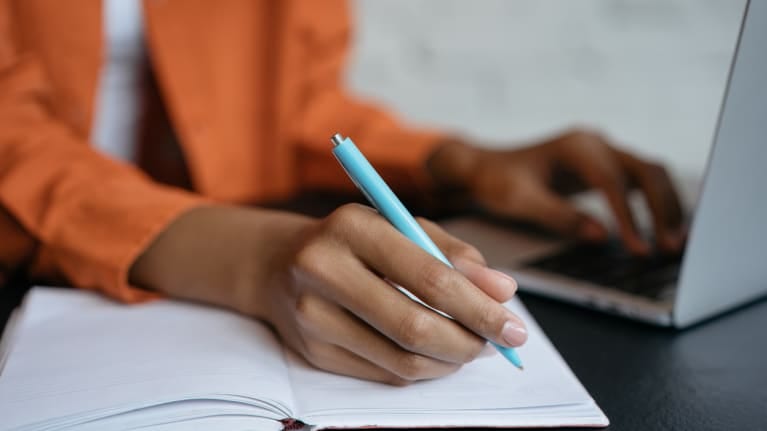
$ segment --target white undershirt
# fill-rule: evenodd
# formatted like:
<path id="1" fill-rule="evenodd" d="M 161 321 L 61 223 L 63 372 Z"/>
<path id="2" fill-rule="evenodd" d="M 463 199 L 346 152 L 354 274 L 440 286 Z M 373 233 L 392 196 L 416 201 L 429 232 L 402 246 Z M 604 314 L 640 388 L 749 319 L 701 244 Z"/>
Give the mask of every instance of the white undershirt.
<path id="1" fill-rule="evenodd" d="M 104 62 L 102 66 L 97 97 L 95 118 L 91 135 L 91 140 L 95 147 L 114 158 L 131 162 L 135 160 L 141 97 L 141 71 L 146 58 L 146 51 L 143 38 L 143 20 L 140 0 L 103 0 Z"/>

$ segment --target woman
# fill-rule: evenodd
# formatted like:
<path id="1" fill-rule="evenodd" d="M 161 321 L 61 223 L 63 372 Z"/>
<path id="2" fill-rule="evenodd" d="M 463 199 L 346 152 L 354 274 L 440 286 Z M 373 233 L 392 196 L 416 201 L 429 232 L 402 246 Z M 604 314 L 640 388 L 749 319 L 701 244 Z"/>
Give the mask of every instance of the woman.
<path id="1" fill-rule="evenodd" d="M 476 357 L 487 339 L 509 347 L 522 344 L 527 337 L 523 323 L 500 304 L 515 294 L 515 281 L 486 267 L 479 252 L 423 219 L 424 227 L 458 269 L 447 268 L 404 238 L 370 208 L 347 204 L 323 219 L 245 206 L 309 189 L 349 189 L 351 184 L 331 156 L 328 138 L 337 131 L 351 136 L 396 190 L 418 194 L 461 193 L 494 214 L 536 222 L 553 231 L 592 241 L 606 238 L 605 228 L 560 197 L 553 185 L 563 178 L 602 190 L 616 215 L 625 245 L 638 254 L 649 251 L 634 227 L 625 194 L 630 184 L 641 187 L 653 212 L 657 239 L 669 250 L 680 247 L 679 203 L 663 168 L 612 147 L 599 134 L 577 130 L 520 150 L 480 150 L 469 140 L 440 132 L 409 129 L 378 108 L 346 95 L 340 80 L 350 35 L 348 8 L 344 1 L 144 1 L 80 0 L 72 3 L 37 0 L 0 0 L 0 203 L 8 217 L 0 226 L 0 237 L 21 236 L 23 245 L 7 245 L 3 264 L 29 260 L 29 272 L 36 277 L 62 277 L 76 287 L 99 290 L 124 302 L 142 301 L 161 294 L 227 307 L 270 323 L 285 342 L 316 366 L 331 371 L 394 384 L 446 375 Z M 453 322 L 419 306 L 388 287 L 387 280 L 403 285 L 433 306 L 455 317 Z"/>

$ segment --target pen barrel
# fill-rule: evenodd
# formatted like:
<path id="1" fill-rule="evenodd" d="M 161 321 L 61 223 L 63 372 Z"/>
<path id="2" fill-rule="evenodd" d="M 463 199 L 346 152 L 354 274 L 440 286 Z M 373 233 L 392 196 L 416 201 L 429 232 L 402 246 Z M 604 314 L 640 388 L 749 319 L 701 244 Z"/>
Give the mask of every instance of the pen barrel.
<path id="1" fill-rule="evenodd" d="M 427 252 L 452 268 L 452 265 L 437 246 L 433 242 L 397 197 L 355 145 L 351 139 L 347 138 L 334 147 L 333 154 L 358 188 L 381 214 L 399 231 Z"/>

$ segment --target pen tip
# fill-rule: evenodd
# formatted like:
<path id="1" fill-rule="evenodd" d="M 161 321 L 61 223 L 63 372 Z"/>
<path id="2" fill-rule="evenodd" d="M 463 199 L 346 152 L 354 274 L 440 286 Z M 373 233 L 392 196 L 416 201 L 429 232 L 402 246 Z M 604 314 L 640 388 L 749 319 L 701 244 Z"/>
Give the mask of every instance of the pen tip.
<path id="1" fill-rule="evenodd" d="M 524 371 L 524 366 L 520 365 L 519 367 L 518 365 L 518 369 L 521 371 Z"/>

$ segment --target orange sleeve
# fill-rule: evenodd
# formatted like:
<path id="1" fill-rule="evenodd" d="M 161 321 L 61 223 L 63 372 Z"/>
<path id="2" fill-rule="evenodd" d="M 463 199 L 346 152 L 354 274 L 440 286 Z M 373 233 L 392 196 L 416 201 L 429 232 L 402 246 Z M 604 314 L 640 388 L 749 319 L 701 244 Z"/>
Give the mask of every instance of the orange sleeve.
<path id="1" fill-rule="evenodd" d="M 10 212 L 39 243 L 40 251 L 50 259 L 55 268 L 77 287 L 100 290 L 117 299 L 129 302 L 139 301 L 154 296 L 147 291 L 129 286 L 127 276 L 130 265 L 157 235 L 182 212 L 201 203 L 200 197 L 156 185 L 134 168 L 112 161 L 93 150 L 65 124 L 49 111 L 51 92 L 47 85 L 44 70 L 31 52 L 19 52 L 12 39 L 11 18 L 7 3 L 0 1 L 0 205 Z"/>
<path id="2" fill-rule="evenodd" d="M 425 188 L 430 185 L 424 168 L 426 160 L 445 136 L 441 132 L 414 129 L 403 126 L 395 117 L 376 106 L 357 100 L 344 91 L 342 78 L 352 32 L 350 12 L 346 0 L 304 3 L 303 38 L 306 66 L 301 72 L 305 78 L 302 93 L 303 108 L 298 119 L 298 141 L 301 152 L 301 183 L 303 187 L 353 188 L 352 184 L 340 168 L 331 153 L 330 137 L 337 132 L 345 136 L 350 136 L 365 155 L 393 188 L 402 192 Z"/>

